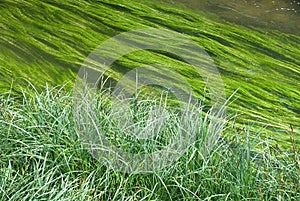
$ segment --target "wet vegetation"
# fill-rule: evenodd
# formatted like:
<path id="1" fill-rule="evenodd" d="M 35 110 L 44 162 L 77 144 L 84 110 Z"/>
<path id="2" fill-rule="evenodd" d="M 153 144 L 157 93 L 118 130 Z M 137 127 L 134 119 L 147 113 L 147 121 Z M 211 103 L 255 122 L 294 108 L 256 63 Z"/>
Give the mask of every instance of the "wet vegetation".
<path id="1" fill-rule="evenodd" d="M 300 196 L 299 159 L 300 145 L 300 35 L 275 30 L 243 26 L 221 20 L 216 15 L 195 11 L 156 1 L 105 1 L 50 1 L 44 0 L 14 1 L 6 0 L 0 3 L 0 92 L 0 200 L 198 200 L 297 200 Z M 225 87 L 227 98 L 236 91 L 233 99 L 228 106 L 227 125 L 224 129 L 223 135 L 212 153 L 204 158 L 196 142 L 181 159 L 170 167 L 156 173 L 139 175 L 124 174 L 110 169 L 90 156 L 88 152 L 82 149 L 75 130 L 71 111 L 72 87 L 78 70 L 90 52 L 107 39 L 123 32 L 147 27 L 166 28 L 188 36 L 209 54 L 220 71 Z M 164 52 L 152 51 L 139 51 L 127 55 L 114 62 L 113 67 L 117 73 L 123 73 L 135 67 L 153 63 L 161 63 L 171 67 L 186 78 L 199 97 L 205 96 L 205 81 L 199 76 L 191 76 L 190 66 L 179 58 Z M 50 87 L 63 84 L 63 87 Z"/>

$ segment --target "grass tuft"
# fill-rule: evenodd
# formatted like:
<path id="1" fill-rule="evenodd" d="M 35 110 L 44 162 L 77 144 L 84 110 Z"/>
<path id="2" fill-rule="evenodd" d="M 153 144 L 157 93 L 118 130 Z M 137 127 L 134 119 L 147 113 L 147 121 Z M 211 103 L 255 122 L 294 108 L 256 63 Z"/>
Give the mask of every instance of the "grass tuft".
<path id="1" fill-rule="evenodd" d="M 109 168 L 91 156 L 87 150 L 83 148 L 76 132 L 72 110 L 72 92 L 64 90 L 64 86 L 60 87 L 46 87 L 46 90 L 40 93 L 34 90 L 29 92 L 25 90 L 18 96 L 7 93 L 1 93 L 0 99 L 0 200 L 296 200 L 300 197 L 299 150 L 296 144 L 290 149 L 283 149 L 280 145 L 274 146 L 267 141 L 259 138 L 259 134 L 251 133 L 250 129 L 238 132 L 234 125 L 230 125 L 225 128 L 224 134 L 209 154 L 203 155 L 201 148 L 197 141 L 172 165 L 154 173 L 140 174 L 122 173 Z M 248 136 L 257 135 L 256 141 Z"/>

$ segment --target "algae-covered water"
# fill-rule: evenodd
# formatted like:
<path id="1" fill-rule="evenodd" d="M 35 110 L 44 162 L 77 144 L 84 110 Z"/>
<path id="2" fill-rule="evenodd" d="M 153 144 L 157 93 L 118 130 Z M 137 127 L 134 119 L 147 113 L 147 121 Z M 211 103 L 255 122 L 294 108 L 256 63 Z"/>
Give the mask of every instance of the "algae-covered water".
<path id="1" fill-rule="evenodd" d="M 165 1 L 148 1 L 126 0 L 112 1 L 105 0 L 97 1 L 57 1 L 38 0 L 18 1 L 5 0 L 0 3 L 0 91 L 6 91 L 12 86 L 16 93 L 22 87 L 27 86 L 27 80 L 38 86 L 45 86 L 45 81 L 54 85 L 69 81 L 74 82 L 76 74 L 85 59 L 96 47 L 109 38 L 123 32 L 147 27 L 166 28 L 188 36 L 206 51 L 213 59 L 221 74 L 224 83 L 227 97 L 238 89 L 228 110 L 230 115 L 239 114 L 234 118 L 241 130 L 245 126 L 252 125 L 254 131 L 283 143 L 288 142 L 291 134 L 300 140 L 300 36 L 295 32 L 299 18 L 298 14 L 284 27 L 274 27 L 274 21 L 268 26 L 263 26 L 265 22 L 257 20 L 258 25 L 251 23 L 246 25 L 230 18 L 224 20 L 222 16 L 196 9 L 187 8 Z M 183 75 L 194 89 L 198 89 L 206 84 L 198 76 L 191 76 L 186 72 L 187 64 L 175 58 L 161 53 L 148 51 L 142 51 L 128 55 L 113 64 L 120 69 L 130 69 L 139 65 L 155 62 L 167 63 Z"/>

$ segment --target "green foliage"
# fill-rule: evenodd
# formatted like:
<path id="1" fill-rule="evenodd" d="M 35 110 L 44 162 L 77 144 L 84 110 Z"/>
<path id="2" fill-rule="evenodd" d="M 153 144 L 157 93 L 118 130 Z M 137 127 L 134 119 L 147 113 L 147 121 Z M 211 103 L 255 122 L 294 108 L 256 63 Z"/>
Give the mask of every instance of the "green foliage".
<path id="1" fill-rule="evenodd" d="M 197 13 L 154 1 L 80 1 L 15 1 L 5 0 L 0 6 L 1 27 L 0 44 L 0 85 L 1 91 L 6 91 L 14 80 L 14 90 L 19 91 L 17 86 L 25 87 L 24 77 L 38 87 L 44 86 L 45 81 L 55 86 L 67 80 L 73 81 L 79 67 L 91 51 L 107 39 L 122 32 L 147 27 L 166 28 L 177 31 L 190 37 L 212 57 L 222 76 L 227 96 L 237 89 L 236 100 L 229 107 L 230 112 L 239 114 L 236 120 L 240 127 L 245 123 L 255 124 L 259 129 L 266 126 L 266 135 L 283 144 L 289 141 L 288 136 L 291 124 L 298 137 L 300 123 L 299 112 L 300 104 L 299 83 L 300 73 L 299 62 L 300 40 L 299 36 L 271 30 L 252 29 L 225 22 L 204 13 Z M 165 53 L 152 51 L 140 51 L 125 56 L 114 63 L 112 69 L 119 73 L 123 73 L 135 67 L 154 63 L 171 67 L 185 77 L 197 94 L 202 95 L 205 82 L 200 75 L 196 75 L 187 64 L 183 62 L 177 57 Z M 299 144 L 299 136 L 295 141 Z"/>
<path id="2" fill-rule="evenodd" d="M 300 36 L 282 33 L 278 31 L 244 27 L 222 21 L 211 15 L 185 10 L 155 1 L 120 0 L 82 1 L 34 0 L 22 1 L 5 0 L 0 3 L 0 134 L 0 200 L 250 200 L 297 200 L 300 196 L 299 144 L 300 140 L 300 95 L 299 91 L 300 67 Z M 167 28 L 189 36 L 212 57 L 222 76 L 228 97 L 237 89 L 236 98 L 229 106 L 228 110 L 230 115 L 237 113 L 236 117 L 229 119 L 224 135 L 208 156 L 202 156 L 200 142 L 196 142 L 180 159 L 170 167 L 156 173 L 135 175 L 120 173 L 107 168 L 104 164 L 96 160 L 83 148 L 76 132 L 72 112 L 71 84 L 61 87 L 51 87 L 68 81 L 72 84 L 80 66 L 91 51 L 107 39 L 122 32 L 146 27 Z M 123 56 L 111 66 L 118 76 L 133 68 L 147 64 L 161 64 L 172 68 L 185 77 L 200 98 L 206 94 L 204 80 L 176 55 L 154 51 L 140 51 Z M 38 89 L 32 87 L 28 80 Z M 143 110 L 139 115 L 144 115 Z"/>
<path id="3" fill-rule="evenodd" d="M 291 150 L 284 150 L 280 145 L 271 146 L 268 141 L 259 139 L 259 135 L 249 131 L 238 131 L 233 124 L 224 129 L 224 135 L 208 155 L 203 156 L 201 149 L 201 141 L 196 141 L 180 159 L 169 167 L 155 173 L 141 174 L 130 174 L 120 173 L 108 168 L 102 163 L 91 157 L 87 150 L 83 149 L 76 133 L 72 112 L 72 94 L 65 90 L 66 86 L 53 88 L 47 87 L 43 93 L 39 93 L 35 90 L 24 91 L 17 97 L 7 93 L 1 94 L 0 99 L 0 174 L 0 200 L 250 200 L 296 200 L 300 195 L 299 178 L 299 146 L 294 144 Z M 257 136 L 257 141 L 250 141 L 249 135 Z M 119 137 L 123 133 L 117 133 Z M 259 148 L 259 151 L 252 151 Z"/>

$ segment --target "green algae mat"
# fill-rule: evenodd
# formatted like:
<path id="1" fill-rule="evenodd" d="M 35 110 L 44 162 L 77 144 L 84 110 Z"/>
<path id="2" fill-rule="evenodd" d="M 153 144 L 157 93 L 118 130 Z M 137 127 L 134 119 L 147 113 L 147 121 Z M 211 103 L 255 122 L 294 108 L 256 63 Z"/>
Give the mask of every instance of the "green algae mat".
<path id="1" fill-rule="evenodd" d="M 143 28 L 162 28 L 171 30 L 187 36 L 207 52 L 217 66 L 223 80 L 227 97 L 236 92 L 229 105 L 228 114 L 232 116 L 232 120 L 242 130 L 250 126 L 254 131 L 283 144 L 288 143 L 291 135 L 300 143 L 300 36 L 273 30 L 267 30 L 260 28 L 248 28 L 219 20 L 216 16 L 199 13 L 153 1 L 127 1 L 123 0 L 117 1 L 48 1 L 44 0 L 14 1 L 4 0 L 0 4 L 0 88 L 2 92 L 12 89 L 17 93 L 30 82 L 36 86 L 44 87 L 46 82 L 52 85 L 62 84 L 66 82 L 74 83 L 76 75 L 85 59 L 95 48 L 108 39 L 120 33 Z M 152 51 L 140 51 L 125 56 L 113 64 L 118 72 L 122 73 L 137 66 L 155 62 L 169 65 L 186 78 L 189 84 L 196 90 L 201 86 L 205 87 L 205 81 L 188 71 L 189 66 L 177 57 L 165 53 Z M 204 93 L 200 90 L 197 94 L 203 97 Z"/>

